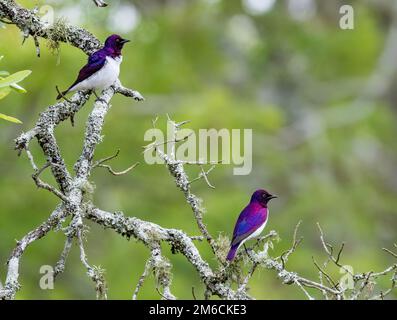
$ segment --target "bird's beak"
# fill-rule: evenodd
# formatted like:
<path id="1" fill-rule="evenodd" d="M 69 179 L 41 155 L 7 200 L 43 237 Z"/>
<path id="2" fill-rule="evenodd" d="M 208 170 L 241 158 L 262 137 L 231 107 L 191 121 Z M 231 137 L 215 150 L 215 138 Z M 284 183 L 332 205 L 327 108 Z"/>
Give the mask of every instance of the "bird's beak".
<path id="1" fill-rule="evenodd" d="M 119 42 L 122 44 L 129 42 L 131 41 L 127 39 L 123 39 Z"/>
<path id="2" fill-rule="evenodd" d="M 275 195 L 271 195 L 268 197 L 268 201 L 269 200 L 277 198 L 279 198 Z"/>

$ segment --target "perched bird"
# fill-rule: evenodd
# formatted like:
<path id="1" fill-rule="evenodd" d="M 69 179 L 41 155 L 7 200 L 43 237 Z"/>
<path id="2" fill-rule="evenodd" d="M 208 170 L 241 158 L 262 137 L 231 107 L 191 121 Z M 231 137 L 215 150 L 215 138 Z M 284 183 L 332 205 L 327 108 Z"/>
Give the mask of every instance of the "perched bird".
<path id="1" fill-rule="evenodd" d="M 234 258 L 239 247 L 246 241 L 259 236 L 263 230 L 268 220 L 269 211 L 267 206 L 269 201 L 277 197 L 262 189 L 259 189 L 254 192 L 249 203 L 240 214 L 235 226 L 230 250 L 227 256 L 227 261 L 232 261 Z"/>
<path id="2" fill-rule="evenodd" d="M 92 90 L 94 94 L 98 97 L 95 91 L 97 89 L 103 90 L 111 86 L 118 78 L 120 70 L 120 66 L 122 59 L 121 51 L 125 43 L 129 42 L 129 40 L 123 39 L 119 35 L 113 34 L 106 39 L 104 47 L 90 55 L 87 64 L 81 69 L 75 82 L 66 90 L 58 94 L 57 99 L 59 99 L 69 92 L 83 90 Z"/>

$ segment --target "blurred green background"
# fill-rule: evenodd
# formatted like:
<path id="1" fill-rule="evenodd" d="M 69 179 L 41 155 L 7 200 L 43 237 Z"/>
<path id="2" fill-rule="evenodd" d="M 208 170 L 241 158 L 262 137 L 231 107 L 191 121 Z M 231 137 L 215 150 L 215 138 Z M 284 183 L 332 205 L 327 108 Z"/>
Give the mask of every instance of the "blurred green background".
<path id="1" fill-rule="evenodd" d="M 68 22 L 86 28 L 103 41 L 110 33 L 117 33 L 133 41 L 125 47 L 120 79 L 124 85 L 140 91 L 146 97 L 146 102 L 138 103 L 122 96 L 115 96 L 104 127 L 104 140 L 96 150 L 96 159 L 111 155 L 120 147 L 121 155 L 111 163 L 113 167 L 121 170 L 138 161 L 142 164 L 126 176 L 114 177 L 103 169 L 96 169 L 91 179 L 97 188 L 92 199 L 98 207 L 155 222 L 165 227 L 182 229 L 193 236 L 199 234 L 190 209 L 163 165 L 145 165 L 142 154 L 143 136 L 157 113 L 163 123 L 167 112 L 177 121 L 191 119 L 190 128 L 253 129 L 253 172 L 247 176 L 233 176 L 233 165 L 220 165 L 210 175 L 216 190 L 211 190 L 203 181 L 193 184 L 193 192 L 202 198 L 206 207 L 205 222 L 213 235 L 230 235 L 236 218 L 254 190 L 262 186 L 280 196 L 271 203 L 271 216 L 266 230 L 276 229 L 282 239 L 270 254 L 276 256 L 289 247 L 294 227 L 299 220 L 303 220 L 300 232 L 304 237 L 302 245 L 289 261 L 288 268 L 304 276 L 317 279 L 318 273 L 312 262 L 313 255 L 319 263 L 326 259 L 321 247 L 316 222 L 320 222 L 329 241 L 336 245 L 346 242 L 342 263 L 353 266 L 355 272 L 377 271 L 393 263 L 392 257 L 380 250 L 396 243 L 397 139 L 396 113 L 397 49 L 396 12 L 393 1 L 235 0 L 189 0 L 123 1 L 109 0 L 108 8 L 96 8 L 90 0 L 78 1 L 18 1 L 28 8 L 50 5 L 57 19 L 64 17 Z M 41 58 L 37 58 L 31 37 L 22 47 L 20 30 L 11 25 L 4 25 L 0 32 L 0 55 L 4 55 L 0 68 L 12 72 L 30 68 L 34 72 L 20 84 L 29 91 L 25 94 L 11 93 L 0 105 L 1 111 L 23 120 L 23 126 L 0 121 L 0 277 L 4 281 L 6 269 L 5 263 L 17 240 L 46 218 L 58 202 L 54 196 L 36 188 L 31 178 L 32 169 L 24 153 L 19 159 L 13 148 L 13 139 L 33 126 L 40 112 L 55 102 L 55 84 L 65 89 L 73 80 L 87 57 L 77 49 L 61 43 L 60 52 L 50 52 L 44 39 L 40 41 L 42 50 Z M 52 265 L 58 260 L 65 237 L 59 232 L 50 235 L 29 247 L 22 259 L 20 281 L 23 289 L 16 296 L 20 299 L 95 299 L 94 288 L 79 260 L 78 248 L 74 246 L 64 274 L 57 280 L 54 290 L 41 290 L 39 269 L 42 264 Z M 142 244 L 125 240 L 113 232 L 91 224 L 87 245 L 89 263 L 105 267 L 110 299 L 130 299 L 149 253 Z M 81 150 L 85 122 L 92 107 L 92 99 L 75 118 L 75 128 L 66 122 L 59 126 L 56 133 L 63 155 L 71 170 Z M 251 281 L 251 294 L 260 299 L 305 299 L 298 287 L 281 284 L 274 272 L 260 269 Z M 173 264 L 173 293 L 180 298 L 192 299 L 191 289 L 194 285 L 197 297 L 202 297 L 203 287 L 193 269 L 181 255 L 172 255 L 165 245 L 164 252 Z M 339 26 L 339 7 L 348 2 L 355 8 L 355 30 L 342 30 Z M 147 280 L 139 298 L 159 299 L 152 277 Z M 205 259 L 214 265 L 214 259 L 204 242 L 198 245 Z M 31 150 L 42 165 L 44 160 L 36 143 L 31 143 Z M 382 289 L 387 289 L 391 282 L 387 277 L 379 283 Z M 197 176 L 198 168 L 188 168 L 191 177 Z M 339 270 L 330 268 L 334 278 L 340 277 Z M 52 182 L 48 173 L 42 177 Z"/>

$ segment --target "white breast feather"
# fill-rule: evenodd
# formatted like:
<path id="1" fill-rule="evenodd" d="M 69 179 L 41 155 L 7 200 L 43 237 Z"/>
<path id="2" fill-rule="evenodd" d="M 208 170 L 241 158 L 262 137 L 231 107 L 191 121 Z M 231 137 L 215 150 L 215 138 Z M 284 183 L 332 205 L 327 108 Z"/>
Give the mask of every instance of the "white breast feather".
<path id="1" fill-rule="evenodd" d="M 255 231 L 245 239 L 241 242 L 239 247 L 246 241 L 251 239 L 259 237 L 263 231 L 268 221 L 269 215 L 269 209 L 267 212 L 267 217 L 264 223 Z"/>
<path id="2" fill-rule="evenodd" d="M 88 90 L 97 89 L 103 90 L 109 87 L 118 79 L 120 71 L 120 65 L 122 61 L 122 57 L 121 56 L 114 59 L 110 57 L 107 57 L 104 66 L 98 71 L 88 78 L 72 87 L 70 91 Z"/>

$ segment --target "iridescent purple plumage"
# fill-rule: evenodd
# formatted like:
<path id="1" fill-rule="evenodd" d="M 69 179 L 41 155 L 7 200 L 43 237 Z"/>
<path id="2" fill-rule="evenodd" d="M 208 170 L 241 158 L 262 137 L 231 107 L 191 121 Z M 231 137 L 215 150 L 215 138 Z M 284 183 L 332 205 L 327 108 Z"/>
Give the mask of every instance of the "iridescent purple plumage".
<path id="1" fill-rule="evenodd" d="M 266 224 L 269 212 L 267 206 L 268 202 L 272 199 L 277 197 L 272 195 L 265 190 L 259 189 L 253 193 L 249 204 L 242 211 L 239 216 L 234 229 L 230 250 L 227 256 L 227 260 L 233 260 L 239 247 L 246 241 L 252 238 L 259 236 Z"/>
<path id="2" fill-rule="evenodd" d="M 91 90 L 100 89 L 104 89 L 113 83 L 115 77 L 117 80 L 119 69 L 119 65 L 121 62 L 121 51 L 125 43 L 129 41 L 120 37 L 119 35 L 111 35 L 106 39 L 104 47 L 90 55 L 88 59 L 88 63 L 81 69 L 77 78 L 73 84 L 66 90 L 58 95 L 56 99 L 59 99 L 70 91 L 82 90 L 87 89 Z"/>

